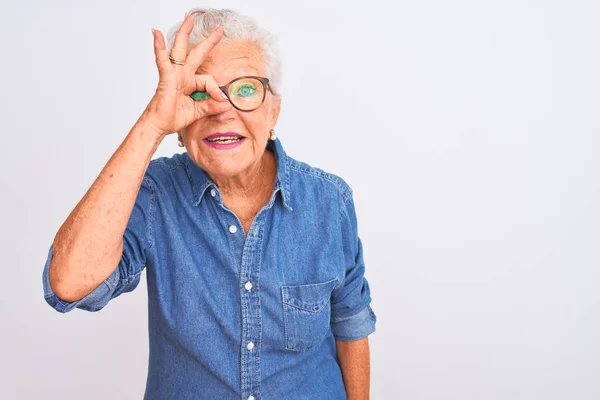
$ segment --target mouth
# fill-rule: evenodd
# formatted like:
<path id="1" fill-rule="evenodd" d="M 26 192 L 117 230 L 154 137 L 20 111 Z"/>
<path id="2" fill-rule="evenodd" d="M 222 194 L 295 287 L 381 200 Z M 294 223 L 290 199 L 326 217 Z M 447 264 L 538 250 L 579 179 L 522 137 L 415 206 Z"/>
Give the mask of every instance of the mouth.
<path id="1" fill-rule="evenodd" d="M 229 144 L 238 142 L 244 139 L 245 137 L 235 132 L 230 132 L 222 133 L 218 132 L 202 139 L 210 143 L 221 144 Z"/>

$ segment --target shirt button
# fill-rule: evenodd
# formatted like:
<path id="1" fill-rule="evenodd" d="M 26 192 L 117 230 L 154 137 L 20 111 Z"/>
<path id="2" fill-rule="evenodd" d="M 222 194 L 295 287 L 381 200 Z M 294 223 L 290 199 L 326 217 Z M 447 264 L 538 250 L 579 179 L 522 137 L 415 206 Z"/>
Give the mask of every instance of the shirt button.
<path id="1" fill-rule="evenodd" d="M 245 286 L 246 290 L 250 291 L 252 287 L 253 286 L 251 282 L 249 282 L 249 281 L 245 283 Z"/>
<path id="2" fill-rule="evenodd" d="M 248 400 L 255 400 L 254 395 L 253 397 L 252 395 L 248 397 Z"/>
<path id="3" fill-rule="evenodd" d="M 215 189 L 211 189 L 210 193 L 212 197 L 215 197 L 216 195 L 216 191 Z"/>
<path id="4" fill-rule="evenodd" d="M 231 225 L 229 228 L 229 231 L 232 233 L 236 233 L 237 231 L 237 227 L 235 225 Z"/>
<path id="5" fill-rule="evenodd" d="M 254 348 L 254 344 L 253 342 L 249 342 L 247 346 L 248 351 L 249 350 L 252 350 Z"/>

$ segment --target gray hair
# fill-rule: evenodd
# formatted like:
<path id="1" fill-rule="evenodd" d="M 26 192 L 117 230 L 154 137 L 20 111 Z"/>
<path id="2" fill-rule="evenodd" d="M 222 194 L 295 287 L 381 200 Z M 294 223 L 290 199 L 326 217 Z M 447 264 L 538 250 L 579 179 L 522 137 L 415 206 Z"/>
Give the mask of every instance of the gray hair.
<path id="1" fill-rule="evenodd" d="M 193 17 L 194 25 L 188 41 L 188 51 L 208 37 L 215 27 L 220 24 L 224 32 L 221 42 L 237 40 L 254 42 L 260 48 L 265 62 L 265 70 L 273 92 L 277 93 L 281 83 L 281 62 L 276 42 L 276 37 L 266 30 L 258 26 L 255 20 L 230 9 L 194 8 L 188 12 Z M 183 21 L 180 21 L 171 27 L 167 34 L 167 42 L 166 46 L 169 53 L 174 43 L 175 36 Z"/>

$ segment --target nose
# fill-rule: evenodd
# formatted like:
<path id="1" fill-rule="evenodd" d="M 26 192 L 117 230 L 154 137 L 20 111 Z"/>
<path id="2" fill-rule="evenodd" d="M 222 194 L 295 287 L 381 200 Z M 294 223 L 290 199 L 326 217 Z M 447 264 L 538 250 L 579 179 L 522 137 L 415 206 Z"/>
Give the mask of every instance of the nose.
<path id="1" fill-rule="evenodd" d="M 209 119 L 215 122 L 222 123 L 228 122 L 236 118 L 237 116 L 237 111 L 232 105 L 228 110 L 215 114 L 209 116 Z"/>

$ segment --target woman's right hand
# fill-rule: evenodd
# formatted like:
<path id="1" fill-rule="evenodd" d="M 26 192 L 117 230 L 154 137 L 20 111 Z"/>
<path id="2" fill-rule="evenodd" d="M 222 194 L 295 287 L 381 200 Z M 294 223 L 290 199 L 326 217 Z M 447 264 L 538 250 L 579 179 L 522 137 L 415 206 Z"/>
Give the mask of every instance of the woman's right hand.
<path id="1" fill-rule="evenodd" d="M 219 25 L 206 39 L 196 46 L 187 54 L 188 39 L 193 27 L 193 18 L 187 14 L 176 35 L 173 47 L 171 51 L 171 57 L 177 60 L 185 60 L 185 66 L 172 63 L 166 50 L 165 39 L 159 30 L 153 30 L 155 58 L 159 73 L 159 83 L 154 95 L 140 118 L 141 122 L 148 125 L 162 137 L 181 130 L 195 121 L 206 116 L 223 112 L 232 107 L 224 93 L 220 90 L 216 81 L 211 75 L 195 75 L 197 69 L 204 61 L 210 50 L 222 39 L 223 31 Z M 194 101 L 189 95 L 196 90 L 208 92 L 210 98 L 203 101 Z"/>

